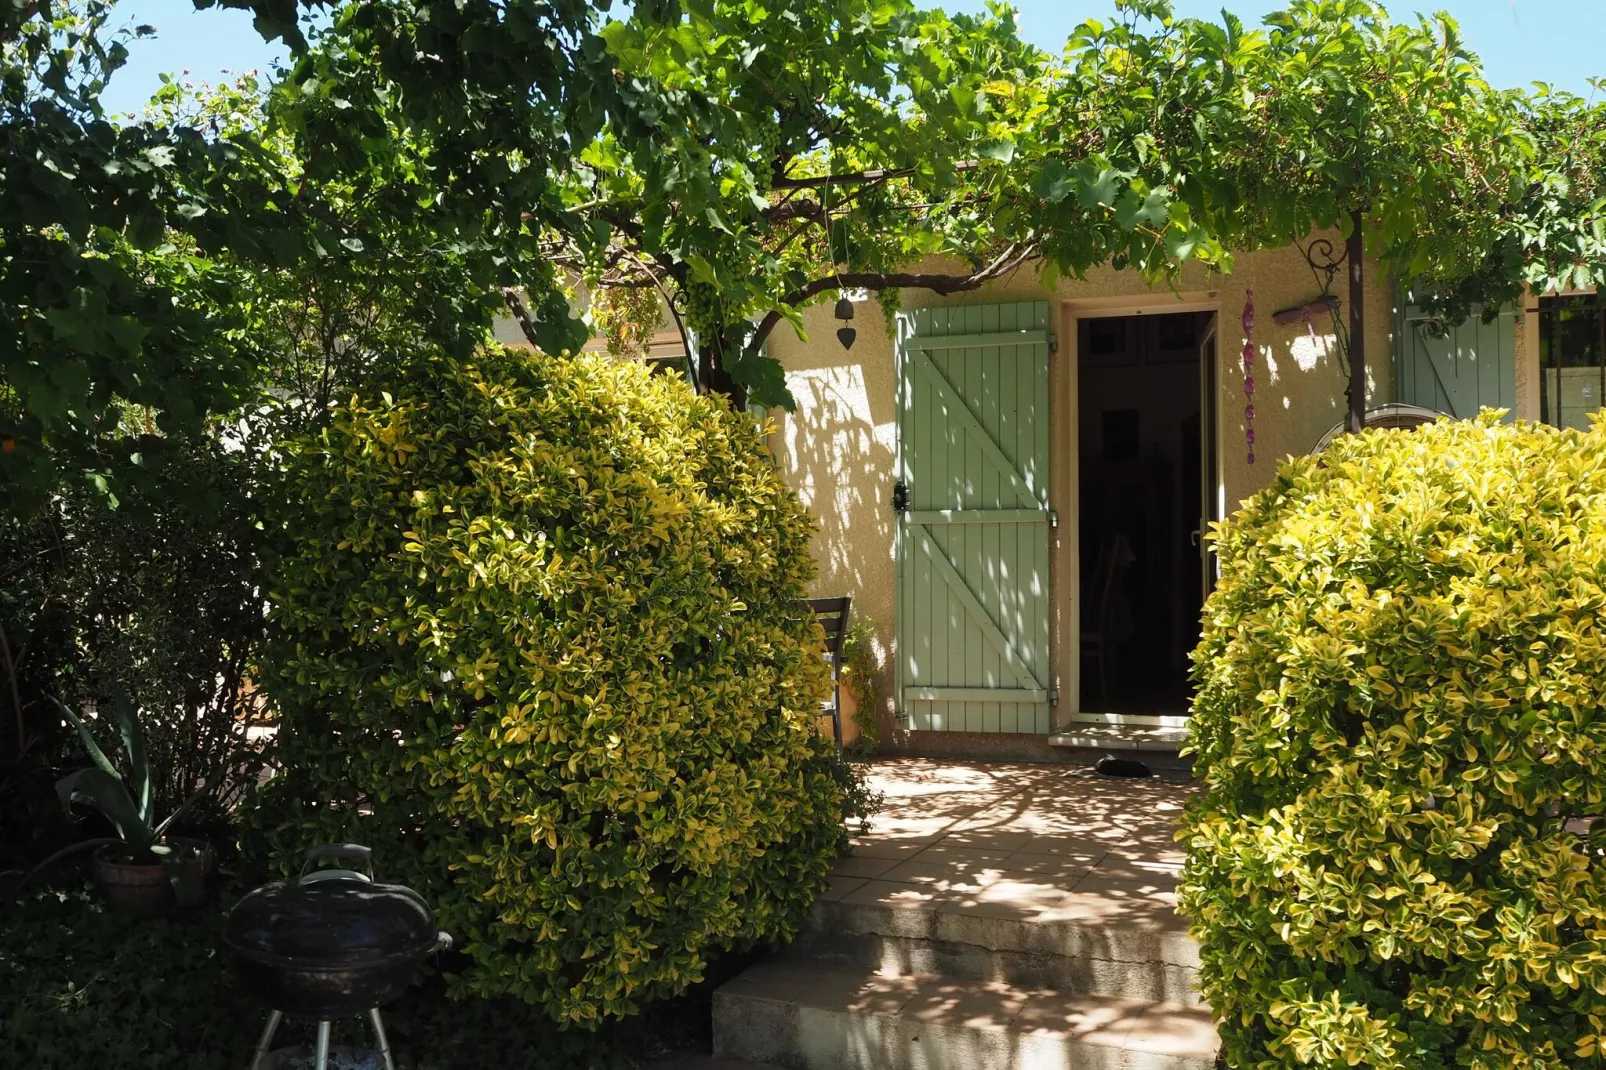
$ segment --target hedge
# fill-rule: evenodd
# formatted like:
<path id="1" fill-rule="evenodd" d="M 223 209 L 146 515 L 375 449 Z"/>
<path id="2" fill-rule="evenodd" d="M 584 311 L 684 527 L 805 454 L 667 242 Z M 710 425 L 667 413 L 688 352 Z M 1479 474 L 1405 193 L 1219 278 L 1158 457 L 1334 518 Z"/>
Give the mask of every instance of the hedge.
<path id="1" fill-rule="evenodd" d="M 1292 460 L 1219 531 L 1220 583 L 1206 605 L 1204 638 L 1195 655 L 1194 768 L 1206 786 L 1182 829 L 1190 849 L 1180 901 L 1202 945 L 1202 988 L 1219 1018 L 1227 1063 L 1237 1068 L 1346 1067 L 1494 1070 L 1598 1066 L 1606 1005 L 1606 827 L 1606 636 L 1606 435 L 1500 423 L 1488 413 L 1478 420 L 1344 437 L 1321 456 Z"/>
<path id="2" fill-rule="evenodd" d="M 340 407 L 327 430 L 287 446 L 264 683 L 280 715 L 279 773 L 252 819 L 259 845 L 287 866 L 305 844 L 347 838 L 373 845 L 381 873 L 421 889 L 475 964 L 453 980 L 458 994 L 518 996 L 566 1023 L 592 1024 L 680 991 L 701 977 L 710 954 L 792 934 L 846 838 L 836 760 L 812 724 L 829 682 L 805 595 L 814 525 L 764 453 L 754 421 L 639 365 L 495 349 L 467 362 L 423 360 L 389 372 Z"/>

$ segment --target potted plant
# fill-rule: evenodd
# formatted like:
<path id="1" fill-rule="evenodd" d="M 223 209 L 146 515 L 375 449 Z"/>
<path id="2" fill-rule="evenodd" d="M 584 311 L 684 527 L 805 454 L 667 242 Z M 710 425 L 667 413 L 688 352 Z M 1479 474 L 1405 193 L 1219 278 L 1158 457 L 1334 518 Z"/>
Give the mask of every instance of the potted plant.
<path id="1" fill-rule="evenodd" d="M 217 775 L 159 823 L 155 820 L 153 780 L 146 752 L 144 734 L 132 702 L 124 695 L 117 695 L 113 704 L 134 790 L 102 750 L 84 720 L 57 699 L 51 699 L 75 727 L 93 764 L 57 781 L 57 793 L 66 807 L 78 802 L 96 808 L 114 827 L 118 835 L 94 838 L 72 844 L 43 861 L 21 882 L 67 857 L 93 850 L 93 870 L 109 908 L 115 913 L 147 917 L 162 916 L 177 906 L 193 906 L 203 898 L 205 881 L 215 866 L 215 855 L 207 842 L 166 835 L 170 825 L 215 787 Z"/>

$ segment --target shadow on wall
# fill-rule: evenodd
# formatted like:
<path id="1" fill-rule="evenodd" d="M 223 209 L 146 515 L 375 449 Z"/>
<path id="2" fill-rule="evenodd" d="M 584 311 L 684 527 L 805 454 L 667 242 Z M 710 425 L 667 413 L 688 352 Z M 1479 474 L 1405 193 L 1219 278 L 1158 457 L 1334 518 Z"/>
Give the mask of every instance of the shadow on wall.
<path id="1" fill-rule="evenodd" d="M 799 407 L 779 420 L 777 457 L 789 481 L 820 526 L 812 548 L 820 571 L 814 591 L 823 596 L 846 594 L 854 598 L 852 616 L 873 621 L 876 631 L 875 656 L 882 675 L 882 694 L 890 696 L 892 616 L 893 514 L 890 500 L 895 460 L 895 421 L 889 387 L 875 380 L 892 377 L 891 357 L 873 344 L 861 355 L 816 342 L 791 354 L 807 360 L 788 360 L 787 381 Z M 890 711 L 882 710 L 883 723 L 890 723 Z M 875 366 L 884 356 L 887 367 Z"/>
<path id="2" fill-rule="evenodd" d="M 1348 411 L 1347 388 L 1347 363 L 1341 353 L 1337 338 L 1332 332 L 1320 333 L 1311 327 L 1296 327 L 1294 337 L 1271 344 L 1258 344 L 1258 363 L 1264 367 L 1263 394 L 1261 400 L 1271 400 L 1276 407 L 1263 410 L 1275 419 L 1293 409 L 1295 394 L 1312 394 L 1312 400 L 1306 404 L 1311 416 L 1321 423 L 1320 429 L 1300 428 L 1311 433 L 1311 440 L 1301 451 L 1297 436 L 1286 444 L 1286 453 L 1297 455 L 1307 452 L 1332 425 L 1345 419 Z M 1376 353 L 1369 353 L 1365 371 L 1368 406 L 1381 402 Z M 1243 380 L 1241 361 L 1235 368 L 1235 380 L 1241 387 Z M 1285 453 L 1269 458 L 1273 464 L 1281 460 Z M 1389 334 L 1389 354 L 1392 358 L 1393 338 Z M 1303 383 L 1292 372 L 1307 377 Z"/>

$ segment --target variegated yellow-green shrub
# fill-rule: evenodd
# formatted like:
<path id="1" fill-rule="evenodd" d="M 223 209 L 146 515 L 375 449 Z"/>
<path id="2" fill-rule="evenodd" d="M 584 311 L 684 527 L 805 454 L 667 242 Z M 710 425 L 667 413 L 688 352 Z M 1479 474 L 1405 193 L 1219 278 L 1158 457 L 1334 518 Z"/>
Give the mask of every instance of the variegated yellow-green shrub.
<path id="1" fill-rule="evenodd" d="M 767 459 L 752 421 L 670 377 L 652 377 L 639 365 L 494 350 L 463 364 L 433 359 L 376 377 L 372 389 L 340 406 L 326 432 L 287 447 L 280 556 L 272 565 L 267 688 L 281 718 L 278 774 L 251 820 L 284 867 L 308 844 L 347 839 L 372 845 L 379 875 L 418 887 L 474 963 L 454 980 L 457 993 L 521 996 L 563 1023 L 593 1024 L 698 981 L 711 952 L 791 934 L 846 839 L 833 755 L 812 724 L 828 683 L 817 626 L 802 599 L 812 574 L 810 518 Z"/>
<path id="2" fill-rule="evenodd" d="M 1194 765 L 1206 788 L 1183 824 L 1189 855 L 1180 902 L 1202 944 L 1202 988 L 1219 1017 L 1227 1062 L 1236 1068 L 1363 1067 L 1414 1070 L 1600 1067 L 1606 1009 L 1606 709 L 1606 434 L 1499 425 L 1490 413 L 1476 421 L 1344 437 L 1321 457 L 1292 460 L 1219 531 L 1220 584 L 1206 605 L 1204 638 L 1195 655 Z"/>

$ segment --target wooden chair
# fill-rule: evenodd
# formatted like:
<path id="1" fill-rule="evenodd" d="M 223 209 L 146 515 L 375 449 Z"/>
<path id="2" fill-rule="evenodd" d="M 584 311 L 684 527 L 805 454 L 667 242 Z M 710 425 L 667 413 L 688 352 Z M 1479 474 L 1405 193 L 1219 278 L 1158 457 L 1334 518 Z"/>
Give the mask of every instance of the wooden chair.
<path id="1" fill-rule="evenodd" d="M 1111 665 L 1115 655 L 1115 645 L 1120 637 L 1115 634 L 1121 587 L 1127 572 L 1136 559 L 1127 536 L 1117 533 L 1107 540 L 1098 558 L 1091 590 L 1085 604 L 1092 612 L 1084 616 L 1081 643 L 1084 653 L 1091 647 L 1097 657 L 1099 680 L 1099 698 L 1101 702 L 1108 700 Z"/>
<path id="2" fill-rule="evenodd" d="M 821 704 L 821 716 L 828 714 L 832 717 L 834 739 L 839 750 L 843 743 L 843 731 L 841 715 L 841 680 L 842 648 L 848 624 L 851 598 L 844 596 L 828 598 L 807 599 L 825 633 L 825 656 L 831 668 L 833 687 L 832 697 Z"/>

